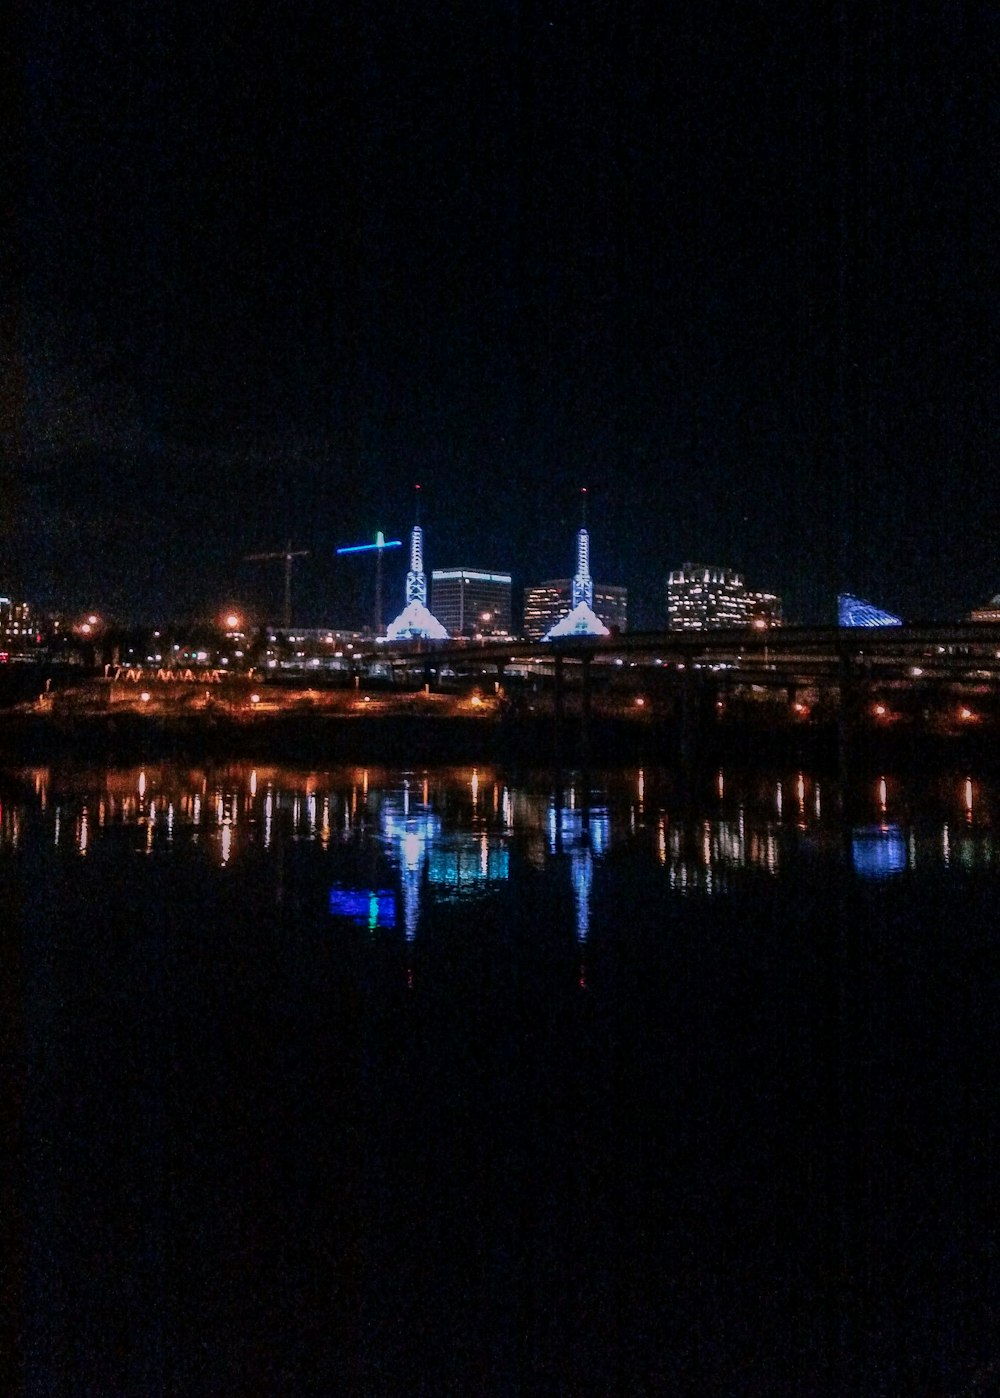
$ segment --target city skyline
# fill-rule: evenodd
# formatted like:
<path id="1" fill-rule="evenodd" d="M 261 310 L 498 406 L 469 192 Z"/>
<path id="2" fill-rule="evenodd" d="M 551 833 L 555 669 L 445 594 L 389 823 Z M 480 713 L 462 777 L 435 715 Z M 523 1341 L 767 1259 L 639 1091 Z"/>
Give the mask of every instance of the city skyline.
<path id="1" fill-rule="evenodd" d="M 121 614 L 189 613 L 234 593 L 267 611 L 281 579 L 241 560 L 290 540 L 311 555 L 296 564 L 295 592 L 315 605 L 300 621 L 365 612 L 365 571 L 334 562 L 337 544 L 409 527 L 412 481 L 424 484 L 434 565 L 513 569 L 515 589 L 562 573 L 581 482 L 594 494 L 595 574 L 629 588 L 636 626 L 656 624 L 665 573 L 689 557 L 732 568 L 783 595 L 789 619 L 824 622 L 845 590 L 915 619 L 960 616 L 1000 586 L 989 518 L 995 509 L 995 306 L 992 285 L 996 32 L 987 15 L 917 5 L 872 16 L 789 5 L 780 20 L 711 3 L 670 8 L 580 6 L 365 7 L 228 21 L 198 8 L 147 0 L 99 17 L 42 0 L 18 14 L 13 37 L 14 117 L 4 332 L 0 568 L 6 587 L 46 607 L 97 606 Z"/>
<path id="2" fill-rule="evenodd" d="M 332 629 L 346 632 L 372 631 L 373 607 L 393 613 L 398 602 L 403 609 L 388 629 L 398 628 L 416 602 L 424 608 L 428 585 L 423 568 L 423 527 L 418 523 L 410 528 L 409 569 L 392 571 L 381 556 L 369 566 L 371 576 L 350 594 L 356 605 L 353 616 L 335 610 L 319 613 L 315 596 L 302 598 L 292 591 L 290 563 L 310 558 L 310 550 L 292 550 L 290 540 L 283 549 L 244 557 L 243 562 L 284 561 L 284 587 L 273 581 L 263 601 L 249 599 L 249 589 L 230 588 L 223 597 L 203 598 L 185 611 L 167 604 L 158 612 L 118 611 L 97 605 L 101 625 L 122 628 L 175 624 L 186 626 L 234 626 L 233 611 L 238 610 L 240 623 L 260 629 Z M 732 625 L 741 625 L 743 617 L 767 620 L 769 625 L 845 625 L 845 600 L 871 612 L 879 610 L 876 601 L 841 592 L 828 601 L 827 614 L 817 619 L 788 616 L 782 596 L 724 565 L 687 562 L 667 569 L 659 581 L 660 598 L 634 598 L 626 585 L 590 581 L 600 618 L 615 630 L 654 631 L 722 626 L 727 605 L 733 612 Z M 576 532 L 577 575 L 526 583 L 521 588 L 520 626 L 509 627 L 520 615 L 512 606 L 516 571 L 484 570 L 468 565 L 431 569 L 435 583 L 449 578 L 504 585 L 506 596 L 502 603 L 492 597 L 481 604 L 496 607 L 509 619 L 500 629 L 514 635 L 542 635 L 535 613 L 540 605 L 551 622 L 568 614 L 579 591 L 581 546 L 589 567 L 590 531 L 586 526 Z M 70 625 L 96 622 L 94 597 L 55 607 L 22 595 L 0 597 L 7 606 Z M 700 592 L 709 579 L 737 599 L 724 602 L 717 618 L 710 599 L 706 619 L 699 622 L 676 615 L 680 587 Z M 891 618 L 898 623 L 995 619 L 997 597 L 971 604 L 952 616 Z M 371 544 L 338 547 L 333 554 L 380 555 L 400 541 L 384 541 L 384 530 L 377 530 Z M 625 624 L 634 606 L 644 622 Z M 448 635 L 459 635 L 469 628 L 449 626 Z M 386 632 L 386 616 L 382 617 L 380 635 Z M 449 615 L 460 603 L 449 601 Z"/>

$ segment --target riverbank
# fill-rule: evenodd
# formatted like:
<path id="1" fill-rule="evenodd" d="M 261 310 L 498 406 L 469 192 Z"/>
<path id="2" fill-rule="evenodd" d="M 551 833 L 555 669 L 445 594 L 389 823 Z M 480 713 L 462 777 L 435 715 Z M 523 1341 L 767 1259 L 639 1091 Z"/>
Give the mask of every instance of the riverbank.
<path id="1" fill-rule="evenodd" d="M 153 713 L 126 707 L 97 711 L 26 706 L 0 713 L 0 760 L 14 763 L 76 758 L 112 763 L 165 758 L 211 760 L 243 758 L 323 764 L 344 761 L 415 763 L 462 762 L 526 762 L 548 765 L 646 761 L 692 768 L 719 766 L 801 766 L 835 772 L 845 759 L 844 744 L 835 724 L 793 725 L 707 724 L 692 735 L 673 716 L 592 716 L 585 725 L 579 714 L 566 714 L 557 725 L 551 711 L 517 713 L 496 709 L 460 713 L 387 704 L 370 713 L 300 709 L 242 714 L 211 706 Z M 845 758 L 853 769 L 930 770 L 964 763 L 980 771 L 997 768 L 1000 754 L 989 732 L 969 732 L 956 737 L 898 728 L 855 733 Z"/>

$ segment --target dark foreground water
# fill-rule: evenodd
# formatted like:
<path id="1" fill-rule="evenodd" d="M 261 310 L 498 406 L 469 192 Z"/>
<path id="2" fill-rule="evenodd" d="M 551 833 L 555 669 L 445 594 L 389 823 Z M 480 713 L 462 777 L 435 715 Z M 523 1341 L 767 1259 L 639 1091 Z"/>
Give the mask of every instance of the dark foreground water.
<path id="1" fill-rule="evenodd" d="M 488 770 L 161 768 L 9 771 L 0 782 L 0 877 L 6 1133 L 13 1149 L 3 1188 L 5 1345 L 25 1394 L 462 1394 L 978 1395 L 1000 1392 L 1000 1222 L 997 1215 L 1000 795 L 964 772 L 902 787 L 890 774 L 858 792 L 849 824 L 838 815 L 840 794 L 804 773 L 713 773 L 684 796 L 665 773 L 519 774 Z"/>

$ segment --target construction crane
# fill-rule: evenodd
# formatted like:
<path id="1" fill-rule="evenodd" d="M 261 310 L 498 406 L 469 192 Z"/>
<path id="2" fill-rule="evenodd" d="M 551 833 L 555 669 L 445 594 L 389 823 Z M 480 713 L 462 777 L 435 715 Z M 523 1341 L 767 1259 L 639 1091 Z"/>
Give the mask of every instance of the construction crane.
<path id="1" fill-rule="evenodd" d="M 290 539 L 285 550 L 264 552 L 246 555 L 244 561 L 268 561 L 280 559 L 284 560 L 284 590 L 283 627 L 287 630 L 291 625 L 291 580 L 292 564 L 294 559 L 308 556 L 309 550 L 293 550 Z"/>
<path id="2" fill-rule="evenodd" d="M 340 547 L 336 551 L 338 555 L 347 555 L 376 552 L 375 636 L 381 635 L 382 629 L 382 556 L 385 550 L 402 546 L 402 540 L 386 540 L 382 531 L 378 530 L 374 543 Z"/>

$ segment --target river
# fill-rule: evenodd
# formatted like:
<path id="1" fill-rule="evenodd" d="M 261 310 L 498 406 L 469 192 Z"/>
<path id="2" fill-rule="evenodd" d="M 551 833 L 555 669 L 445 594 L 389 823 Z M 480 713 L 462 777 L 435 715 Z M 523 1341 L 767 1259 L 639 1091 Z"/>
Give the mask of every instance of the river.
<path id="1" fill-rule="evenodd" d="M 1000 1045 L 1000 788 L 965 770 L 924 779 L 881 774 L 849 794 L 807 772 L 706 772 L 693 791 L 659 768 L 560 773 L 473 768 L 189 767 L 167 763 L 128 768 L 30 767 L 0 774 L 5 1102 L 14 1164 L 4 1183 L 7 1338 L 26 1394 L 956 1394 L 1000 1388 L 996 1066 Z"/>

